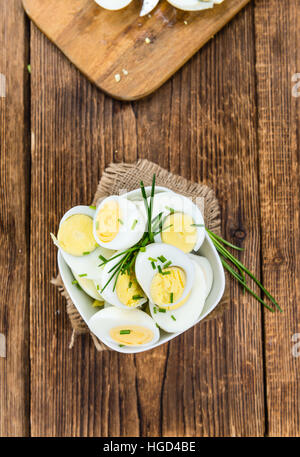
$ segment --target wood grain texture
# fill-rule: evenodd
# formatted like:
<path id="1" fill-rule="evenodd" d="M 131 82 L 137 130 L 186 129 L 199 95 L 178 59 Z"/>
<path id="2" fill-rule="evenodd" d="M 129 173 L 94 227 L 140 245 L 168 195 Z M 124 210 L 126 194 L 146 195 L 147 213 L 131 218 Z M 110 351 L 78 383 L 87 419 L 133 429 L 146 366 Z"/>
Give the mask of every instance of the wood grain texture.
<path id="1" fill-rule="evenodd" d="M 250 0 L 228 0 L 210 10 L 190 13 L 177 10 L 165 1 L 161 1 L 150 17 L 139 18 L 140 2 L 134 2 L 124 9 L 117 12 L 107 11 L 100 7 L 92 0 L 65 0 L 61 2 L 54 0 L 23 0 L 24 6 L 29 16 L 36 24 L 89 79 L 108 94 L 123 100 L 135 100 L 150 94 L 167 80 L 230 20 L 247 4 Z M 115 74 L 120 74 L 122 78 L 118 84 L 115 79 Z M 122 69 L 128 70 L 128 76 L 123 76 Z M 152 41 L 149 45 L 145 43 L 146 37 Z"/>
<path id="2" fill-rule="evenodd" d="M 0 97 L 0 244 L 0 330 L 7 338 L 7 358 L 0 358 L 0 436 L 212 436 L 299 436 L 299 358 L 292 357 L 292 335 L 299 332 L 299 98 L 292 97 L 292 76 L 299 71 L 299 0 L 289 0 L 284 6 L 273 0 L 252 2 L 181 70 L 154 94 L 138 102 L 121 103 L 106 96 L 86 80 L 34 26 L 28 31 L 20 0 L 0 1 L 0 72 L 7 77 L 7 97 Z M 140 157 L 147 158 L 194 181 L 204 181 L 215 188 L 222 207 L 223 231 L 227 238 L 247 248 L 242 258 L 263 280 L 285 309 L 283 314 L 262 313 L 259 305 L 231 284 L 232 306 L 221 319 L 202 324 L 162 347 L 141 355 L 98 354 L 88 336 L 78 338 L 72 351 L 68 349 L 72 331 L 65 312 L 65 302 L 48 282 L 57 273 L 56 254 L 48 233 L 56 229 L 62 214 L 74 204 L 90 202 L 104 167 L 112 161 L 133 161 Z M 31 58 L 31 85 L 26 67 L 29 62 L 29 43 Z M 29 118 L 31 89 L 31 123 Z"/>
<path id="3" fill-rule="evenodd" d="M 28 219 L 29 185 L 28 124 L 26 119 L 28 102 L 26 91 L 28 79 L 26 66 L 27 52 L 25 15 L 19 0 L 12 0 L 9 4 L 4 0 L 0 0 L 0 70 L 2 81 L 6 80 L 6 97 L 4 90 L 4 83 L 1 87 L 0 100 L 0 257 L 0 332 L 6 337 L 6 358 L 0 358 L 0 436 L 24 436 L 29 434 L 29 343 L 28 282 L 29 240 Z"/>
<path id="4" fill-rule="evenodd" d="M 170 127 L 170 167 L 173 172 L 178 172 L 195 181 L 204 181 L 216 189 L 222 210 L 223 232 L 228 239 L 246 248 L 242 260 L 259 275 L 259 256 L 260 248 L 257 167 L 256 114 L 254 105 L 255 89 L 252 5 L 250 5 L 206 47 L 182 70 L 180 77 L 173 78 L 172 105 L 172 121 Z M 261 320 L 261 309 L 248 295 L 244 296 L 236 286 L 231 284 L 232 307 L 222 318 L 196 327 L 170 343 L 164 390 L 163 407 L 163 435 L 222 436 L 260 436 L 264 434 L 263 374 Z M 176 402 L 176 417 L 171 413 Z"/>
<path id="5" fill-rule="evenodd" d="M 292 335 L 300 332 L 300 266 L 299 209 L 300 205 L 299 190 L 299 156 L 300 98 L 294 98 L 292 94 L 293 85 L 292 76 L 300 71 L 299 41 L 300 37 L 300 0 L 291 0 L 282 4 L 281 2 L 261 0 L 257 2 L 255 10 L 258 95 L 258 127 L 260 151 L 260 190 L 262 231 L 263 275 L 267 288 L 275 293 L 284 310 L 283 315 L 265 316 L 265 337 L 267 401 L 269 424 L 269 436 L 300 436 L 300 392 L 299 379 L 300 359 L 292 356 Z"/>
<path id="6" fill-rule="evenodd" d="M 106 97 L 76 71 L 33 25 L 31 34 L 32 96 L 32 126 L 34 142 L 32 153 L 32 230 L 37 235 L 31 239 L 31 426 L 32 436 L 139 436 L 189 436 L 264 435 L 264 408 L 261 321 L 260 307 L 247 297 L 243 298 L 237 288 L 232 288 L 233 308 L 220 320 L 204 324 L 162 347 L 142 355 L 97 354 L 87 336 L 78 342 L 72 352 L 67 348 L 71 333 L 64 310 L 64 303 L 48 281 L 56 272 L 56 253 L 50 241 L 49 232 L 56 229 L 61 215 L 70 207 L 83 202 L 90 202 L 103 168 L 112 160 L 131 162 L 143 156 L 188 178 L 211 183 L 218 191 L 224 214 L 224 228 L 229 238 L 242 237 L 248 253 L 244 260 L 259 274 L 259 246 L 257 160 L 255 113 L 251 102 L 255 95 L 254 80 L 253 11 L 251 5 L 233 21 L 230 27 L 223 30 L 212 46 L 204 48 L 196 58 L 161 89 L 146 100 L 124 104 Z M 231 74 L 232 60 L 236 66 L 235 76 Z M 244 178 L 231 179 L 236 174 Z"/>

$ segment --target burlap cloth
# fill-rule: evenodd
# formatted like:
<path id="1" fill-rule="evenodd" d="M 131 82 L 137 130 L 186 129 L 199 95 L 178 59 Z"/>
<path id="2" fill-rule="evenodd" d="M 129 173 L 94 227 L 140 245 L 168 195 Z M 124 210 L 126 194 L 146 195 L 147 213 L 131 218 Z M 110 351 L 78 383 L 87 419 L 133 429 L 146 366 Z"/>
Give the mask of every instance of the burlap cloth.
<path id="1" fill-rule="evenodd" d="M 219 235 L 221 231 L 220 208 L 216 197 L 214 191 L 204 184 L 199 184 L 189 181 L 182 177 L 173 174 L 153 163 L 146 160 L 140 160 L 136 163 L 132 164 L 121 163 L 117 164 L 111 164 L 104 172 L 100 181 L 92 204 L 95 205 L 103 198 L 110 195 L 118 195 L 123 192 L 131 191 L 140 187 L 140 181 L 143 180 L 145 186 L 151 185 L 154 172 L 156 175 L 156 186 L 164 186 L 178 193 L 198 201 L 202 200 L 204 204 L 201 210 L 204 214 L 205 226 Z M 67 304 L 67 311 L 73 330 L 70 346 L 72 349 L 76 335 L 90 333 L 96 347 L 98 351 L 109 350 L 106 346 L 97 339 L 90 331 L 71 300 L 65 288 L 60 275 L 51 281 L 54 285 L 58 287 L 61 294 L 66 298 Z M 226 308 L 229 304 L 229 298 L 228 289 L 226 288 L 224 296 L 219 304 L 201 323 L 221 316 Z"/>

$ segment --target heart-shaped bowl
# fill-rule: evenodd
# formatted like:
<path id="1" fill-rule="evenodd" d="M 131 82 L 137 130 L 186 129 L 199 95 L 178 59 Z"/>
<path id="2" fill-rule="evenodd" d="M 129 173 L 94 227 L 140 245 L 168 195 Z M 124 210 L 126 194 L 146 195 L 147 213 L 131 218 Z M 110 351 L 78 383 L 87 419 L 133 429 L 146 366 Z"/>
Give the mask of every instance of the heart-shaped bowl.
<path id="1" fill-rule="evenodd" d="M 215 309 L 224 294 L 225 284 L 225 277 L 224 270 L 217 252 L 209 236 L 206 234 L 204 241 L 200 248 L 196 254 L 207 258 L 213 270 L 213 284 L 210 293 L 206 299 L 205 304 L 199 317 L 193 326 L 196 325 Z M 81 290 L 73 285 L 72 282 L 74 279 L 73 274 L 61 255 L 60 251 L 58 251 L 58 265 L 60 274 L 65 287 L 73 303 L 89 328 L 89 320 L 98 312 L 92 305 L 94 300 Z M 105 345 L 111 349 L 121 353 L 139 353 L 144 352 L 159 346 L 175 338 L 183 332 L 171 333 L 167 333 L 160 329 L 160 338 L 158 342 L 149 347 L 143 348 L 137 348 L 123 347 L 117 348 L 105 341 Z M 142 199 L 141 191 L 138 189 L 123 195 L 133 201 Z M 171 191 L 164 187 L 156 186 L 156 193 Z M 146 193 L 148 197 L 151 191 L 151 187 L 146 187 Z"/>

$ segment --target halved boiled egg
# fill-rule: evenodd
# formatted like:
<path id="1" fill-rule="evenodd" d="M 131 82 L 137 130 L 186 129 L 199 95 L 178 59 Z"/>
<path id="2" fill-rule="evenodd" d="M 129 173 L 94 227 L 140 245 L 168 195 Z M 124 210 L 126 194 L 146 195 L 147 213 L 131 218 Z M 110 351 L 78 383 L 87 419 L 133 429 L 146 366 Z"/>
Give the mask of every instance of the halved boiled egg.
<path id="1" fill-rule="evenodd" d="M 102 342 L 116 345 L 120 347 L 124 346 L 133 347 L 149 346 L 154 344 L 159 340 L 160 332 L 152 318 L 144 312 L 138 309 L 130 310 L 124 310 L 113 307 L 108 307 L 96 313 L 89 321 L 89 328 Z"/>
<path id="2" fill-rule="evenodd" d="M 154 219 L 158 217 L 161 212 L 163 222 L 162 231 L 155 236 L 155 241 L 161 242 L 172 245 L 180 249 L 186 253 L 193 251 L 197 251 L 203 243 L 205 236 L 205 231 L 204 220 L 201 212 L 197 205 L 193 203 L 190 199 L 172 192 L 165 192 L 154 196 L 153 207 L 153 211 L 152 215 Z"/>
<path id="3" fill-rule="evenodd" d="M 159 0 L 144 0 L 143 3 L 142 8 L 140 14 L 140 16 L 144 16 L 148 14 L 156 7 L 159 2 Z"/>
<path id="4" fill-rule="evenodd" d="M 143 236 L 145 229 L 146 221 L 143 214 L 142 214 L 134 203 L 121 196 L 110 196 L 102 201 L 96 211 L 93 228 L 94 236 L 100 246 L 110 249 L 118 250 L 121 249 L 123 250 L 131 247 L 138 243 Z"/>
<path id="5" fill-rule="evenodd" d="M 187 299 L 193 285 L 195 273 L 193 264 L 185 253 L 176 247 L 163 243 L 155 243 L 147 246 L 144 252 L 139 252 L 136 259 L 135 268 L 135 272 L 137 280 L 150 301 L 161 307 L 173 306 Z"/>
<path id="6" fill-rule="evenodd" d="M 197 263 L 200 268 L 201 268 L 205 278 L 205 280 L 207 287 L 206 297 L 208 296 L 211 290 L 213 283 L 213 271 L 210 263 L 207 258 L 206 258 L 202 256 L 191 254 L 189 254 L 189 256 L 193 261 Z"/>
<path id="7" fill-rule="evenodd" d="M 149 302 L 150 311 L 151 315 L 160 328 L 170 333 L 177 332 L 183 332 L 192 326 L 198 319 L 204 306 L 207 293 L 207 285 L 203 271 L 197 262 L 189 260 L 194 265 L 195 273 L 195 279 L 190 293 L 187 299 L 176 305 L 170 306 L 166 308 L 162 308 L 153 303 Z"/>
<path id="8" fill-rule="evenodd" d="M 179 9 L 186 11 L 198 11 L 213 8 L 214 4 L 214 1 L 200 0 L 167 0 L 171 5 Z"/>
<path id="9" fill-rule="evenodd" d="M 72 272 L 75 279 L 73 282 L 76 286 L 77 283 L 85 293 L 96 300 L 103 301 L 103 299 L 99 292 L 99 290 L 97 290 L 97 287 L 94 281 L 86 278 L 87 277 L 81 277 L 76 273 L 73 270 Z"/>
<path id="10" fill-rule="evenodd" d="M 101 275 L 101 269 L 99 266 L 100 261 L 99 256 L 110 257 L 114 251 L 98 246 L 93 234 L 93 219 L 96 211 L 93 208 L 86 206 L 76 206 L 69 210 L 63 217 L 60 223 L 57 238 L 51 233 L 53 241 L 60 250 L 65 261 L 74 273 L 80 276 L 80 278 L 95 279 L 99 279 Z"/>
<path id="11" fill-rule="evenodd" d="M 102 7 L 109 10 L 118 10 L 123 8 L 129 5 L 132 1 L 133 0 L 95 0 L 96 3 Z"/>
<path id="12" fill-rule="evenodd" d="M 106 301 L 117 307 L 125 309 L 130 309 L 138 307 L 147 302 L 147 298 L 137 281 L 134 271 L 116 274 L 112 279 L 112 276 L 118 263 L 123 259 L 126 254 L 119 256 L 120 250 L 113 255 L 114 258 L 103 266 L 101 277 L 101 281 L 97 282 L 95 286 L 99 288 L 100 293 Z"/>

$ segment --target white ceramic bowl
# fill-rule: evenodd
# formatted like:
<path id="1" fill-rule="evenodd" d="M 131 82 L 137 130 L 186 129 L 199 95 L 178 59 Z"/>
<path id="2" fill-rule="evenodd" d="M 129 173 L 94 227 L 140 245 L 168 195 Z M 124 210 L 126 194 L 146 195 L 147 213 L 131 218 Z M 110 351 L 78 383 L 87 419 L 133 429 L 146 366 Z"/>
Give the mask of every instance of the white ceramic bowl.
<path id="1" fill-rule="evenodd" d="M 223 268 L 218 254 L 212 242 L 207 234 L 205 239 L 197 254 L 206 257 L 209 261 L 213 270 L 214 277 L 212 289 L 205 302 L 204 307 L 198 320 L 194 325 L 196 325 L 202 320 L 217 306 L 223 295 L 225 287 L 225 277 Z M 85 322 L 89 327 L 89 322 L 92 316 L 99 311 L 92 307 L 93 299 L 89 297 L 86 293 L 76 287 L 72 283 L 74 278 L 70 269 L 64 260 L 60 252 L 58 252 L 58 265 L 60 274 L 66 289 L 71 299 Z M 117 348 L 112 346 L 105 342 L 105 344 L 115 351 L 122 353 L 138 353 L 147 351 L 163 344 L 171 340 L 183 332 L 169 334 L 160 329 L 160 338 L 158 342 L 149 348 L 131 348 L 127 347 Z M 139 188 L 124 195 L 131 200 L 139 200 L 142 198 Z M 170 189 L 162 187 L 156 186 L 156 193 L 163 192 Z M 146 194 L 150 195 L 151 188 L 146 186 Z"/>

